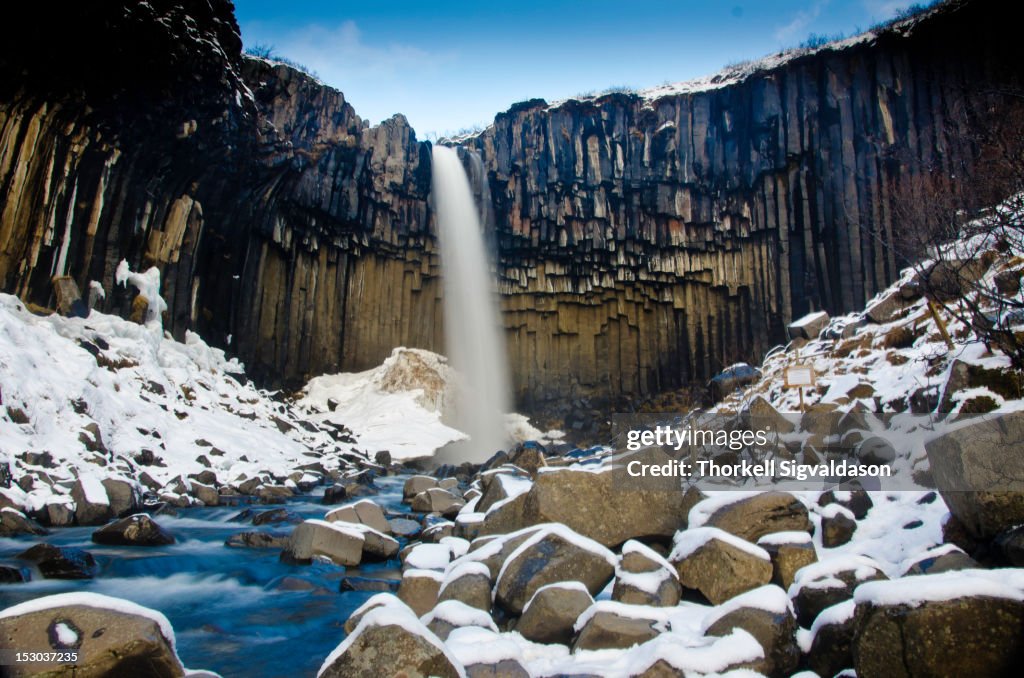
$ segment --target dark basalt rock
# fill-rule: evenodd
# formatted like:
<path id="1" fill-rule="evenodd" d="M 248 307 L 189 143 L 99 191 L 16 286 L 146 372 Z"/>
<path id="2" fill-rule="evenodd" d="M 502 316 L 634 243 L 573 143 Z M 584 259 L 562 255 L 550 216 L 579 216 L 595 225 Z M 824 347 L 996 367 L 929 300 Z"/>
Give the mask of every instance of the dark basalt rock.
<path id="1" fill-rule="evenodd" d="M 99 544 L 112 545 L 145 546 L 156 546 L 167 545 L 175 543 L 175 538 L 146 514 L 137 514 L 111 523 L 92 533 L 92 541 Z"/>
<path id="2" fill-rule="evenodd" d="M 80 549 L 69 547 L 59 547 L 48 544 L 40 543 L 16 555 L 16 558 L 35 563 L 43 577 L 50 579 L 91 579 L 96 574 L 96 563 L 92 555 L 88 552 Z"/>

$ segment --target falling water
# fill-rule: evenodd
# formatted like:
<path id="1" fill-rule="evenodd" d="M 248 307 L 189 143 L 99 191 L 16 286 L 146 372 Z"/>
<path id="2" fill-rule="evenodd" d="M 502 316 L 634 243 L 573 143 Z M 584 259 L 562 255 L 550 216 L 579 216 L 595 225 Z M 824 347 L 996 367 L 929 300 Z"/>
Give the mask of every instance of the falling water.
<path id="1" fill-rule="evenodd" d="M 438 224 L 444 283 L 444 310 L 446 337 L 446 351 L 454 367 L 463 375 L 465 382 L 456 405 L 455 427 L 471 436 L 469 444 L 452 446 L 438 453 L 441 461 L 484 461 L 508 443 L 502 414 L 508 410 L 509 391 L 505 349 L 487 251 L 469 181 L 455 150 L 435 145 L 433 152 L 432 193 Z"/>

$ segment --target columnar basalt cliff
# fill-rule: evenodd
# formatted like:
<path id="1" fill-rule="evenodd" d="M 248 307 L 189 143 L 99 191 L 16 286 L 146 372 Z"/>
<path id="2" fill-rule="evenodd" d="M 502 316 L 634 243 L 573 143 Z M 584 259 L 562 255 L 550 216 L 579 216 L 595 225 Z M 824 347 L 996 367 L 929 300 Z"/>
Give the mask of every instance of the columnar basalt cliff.
<path id="1" fill-rule="evenodd" d="M 692 88 L 649 95 L 616 94 L 554 105 L 529 101 L 499 115 L 491 128 L 464 143 L 481 153 L 493 197 L 503 306 L 518 400 L 527 405 L 570 395 L 640 395 L 703 379 L 732 361 L 751 357 L 781 339 L 785 322 L 811 308 L 854 309 L 895 275 L 900 265 L 889 246 L 899 234 L 890 210 L 893 192 L 908 175 L 962 168 L 971 156 L 968 131 L 978 89 L 1014 83 L 1021 52 L 994 2 L 951 3 L 928 18 L 851 44 L 745 68 Z M 161 268 L 169 311 L 165 326 L 179 337 L 190 329 L 236 353 L 267 383 L 295 382 L 317 373 L 370 368 L 400 344 L 443 350 L 435 233 L 429 200 L 430 152 L 400 115 L 372 128 L 357 116 L 342 94 L 287 66 L 245 57 L 228 0 L 121 1 L 70 5 L 54 13 L 38 2 L 4 23 L 0 44 L 0 285 L 41 306 L 52 305 L 51 275 L 68 273 L 83 287 L 97 279 L 110 293 L 107 307 L 127 314 L 133 293 L 112 285 L 118 261 Z"/>

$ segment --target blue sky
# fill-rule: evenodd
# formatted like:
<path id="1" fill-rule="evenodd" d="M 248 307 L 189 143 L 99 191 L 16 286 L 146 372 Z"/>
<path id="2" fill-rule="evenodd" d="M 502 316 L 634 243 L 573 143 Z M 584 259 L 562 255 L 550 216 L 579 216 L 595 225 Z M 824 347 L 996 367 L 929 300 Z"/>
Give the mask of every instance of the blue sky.
<path id="1" fill-rule="evenodd" d="M 810 34 L 851 33 L 887 19 L 913 2 L 892 0 L 652 0 L 631 3 L 624 0 L 514 0 L 510 2 L 410 2 L 406 0 L 364 0 L 358 3 L 323 0 L 234 0 L 245 46 L 271 44 L 277 53 L 311 67 L 327 83 L 341 90 L 360 116 L 375 124 L 397 112 L 405 114 L 422 139 L 492 122 L 495 114 L 522 100 L 539 96 L 550 101 L 616 86 L 643 88 L 711 74 L 729 63 L 763 56 L 798 44 Z"/>

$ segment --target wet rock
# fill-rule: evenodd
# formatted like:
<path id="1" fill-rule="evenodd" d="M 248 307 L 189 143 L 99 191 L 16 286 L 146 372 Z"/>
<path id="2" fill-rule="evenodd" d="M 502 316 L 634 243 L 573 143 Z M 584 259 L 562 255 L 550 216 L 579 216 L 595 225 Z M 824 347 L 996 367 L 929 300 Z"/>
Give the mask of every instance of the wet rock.
<path id="1" fill-rule="evenodd" d="M 574 653 L 582 650 L 623 649 L 641 644 L 657 636 L 659 632 L 654 628 L 655 620 L 641 616 L 643 608 L 638 605 L 634 610 L 637 616 L 627 616 L 621 611 L 630 607 L 625 605 L 615 608 L 609 608 L 596 602 L 592 609 L 583 614 L 577 624 L 582 625 L 572 647 Z"/>
<path id="2" fill-rule="evenodd" d="M 379 607 L 367 612 L 362 618 L 359 625 L 342 645 L 343 651 L 339 654 L 332 653 L 319 674 L 320 678 L 351 678 L 355 676 L 394 676 L 398 675 L 417 676 L 436 676 L 440 678 L 460 678 L 461 668 L 454 665 L 445 653 L 441 641 L 423 625 L 415 616 L 396 607 L 387 609 Z"/>
<path id="3" fill-rule="evenodd" d="M 341 503 L 349 499 L 349 496 L 347 488 L 344 484 L 334 484 L 325 489 L 321 503 L 325 505 L 333 505 Z"/>
<path id="4" fill-rule="evenodd" d="M 282 555 L 293 562 L 308 563 L 316 556 L 322 556 L 340 565 L 349 566 L 358 565 L 361 560 L 364 538 L 360 531 L 335 524 L 317 520 L 307 520 L 295 528 L 291 534 L 288 545 Z"/>
<path id="5" fill-rule="evenodd" d="M 302 517 L 285 508 L 279 508 L 255 513 L 252 517 L 252 525 L 258 525 L 288 523 L 298 523 L 302 522 Z"/>
<path id="6" fill-rule="evenodd" d="M 175 543 L 175 538 L 146 514 L 137 514 L 113 522 L 92 533 L 92 541 L 99 544 L 112 545 L 141 546 L 156 546 L 167 545 Z"/>
<path id="7" fill-rule="evenodd" d="M 44 543 L 35 545 L 15 556 L 19 559 L 35 563 L 43 577 L 49 579 L 92 579 L 96 572 L 96 563 L 93 557 L 89 552 L 71 547 L 59 547 Z"/>
<path id="8" fill-rule="evenodd" d="M 678 534 L 669 560 L 676 568 L 681 585 L 686 589 L 697 591 L 713 604 L 717 605 L 735 596 L 768 583 L 772 576 L 772 567 L 769 555 L 762 549 L 716 528 L 692 528 Z"/>
<path id="9" fill-rule="evenodd" d="M 512 614 L 520 615 L 526 604 L 538 589 L 548 584 L 569 580 L 580 581 L 592 595 L 600 592 L 613 576 L 616 559 L 612 553 L 595 542 L 584 538 L 563 526 L 549 526 L 543 528 L 529 538 L 504 565 L 496 584 L 495 602 Z"/>
<path id="10" fill-rule="evenodd" d="M 0 619 L 0 637 L 5 647 L 32 647 L 36 651 L 77 650 L 79 658 L 75 665 L 74 676 L 149 676 L 156 678 L 185 676 L 185 671 L 174 650 L 173 631 L 163 615 L 124 600 L 92 593 L 76 592 L 45 597 L 25 604 L 25 613 L 19 613 L 20 605 L 5 610 L 5 616 Z M 50 675 L 58 667 L 53 664 L 18 664 L 16 675 Z"/>
<path id="11" fill-rule="evenodd" d="M 0 510 L 0 537 L 12 537 L 26 534 L 39 535 L 48 534 L 47 530 L 21 512 L 13 508 L 6 507 Z"/>
<path id="12" fill-rule="evenodd" d="M 31 580 L 31 572 L 26 568 L 7 565 L 0 565 L 0 583 L 6 584 L 26 582 Z"/>
<path id="13" fill-rule="evenodd" d="M 754 542 L 763 536 L 774 532 L 795 531 L 810 532 L 813 528 L 808 516 L 808 512 L 804 504 L 790 494 L 783 492 L 765 492 L 726 505 L 715 511 L 706 522 L 706 526 L 721 529 L 745 540 Z"/>
<path id="14" fill-rule="evenodd" d="M 593 598 L 585 586 L 578 582 L 559 582 L 539 588 L 528 603 L 514 630 L 528 640 L 540 643 L 569 645 L 575 634 L 574 626 L 578 617 L 594 603 Z"/>
<path id="15" fill-rule="evenodd" d="M 225 543 L 226 546 L 236 548 L 279 548 L 283 549 L 287 547 L 289 539 L 289 535 L 280 533 L 249 531 L 234 534 L 228 537 Z"/>

